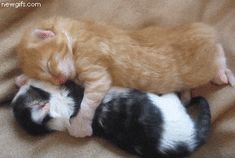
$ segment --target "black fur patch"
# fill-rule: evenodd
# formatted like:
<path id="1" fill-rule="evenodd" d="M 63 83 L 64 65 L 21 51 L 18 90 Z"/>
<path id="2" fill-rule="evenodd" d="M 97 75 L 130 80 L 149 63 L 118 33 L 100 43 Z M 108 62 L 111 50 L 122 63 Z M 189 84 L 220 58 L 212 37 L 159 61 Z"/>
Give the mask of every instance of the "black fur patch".
<path id="1" fill-rule="evenodd" d="M 93 130 L 95 135 L 103 137 L 111 141 L 116 144 L 120 147 L 130 152 L 147 157 L 151 155 L 157 155 L 156 148 L 159 144 L 160 139 L 162 131 L 162 117 L 160 112 L 152 102 L 150 101 L 145 93 L 136 90 L 132 90 L 126 95 L 121 95 L 104 104 L 101 104 L 96 111 L 95 116 L 93 122 Z M 101 118 L 102 124 L 99 123 Z"/>
<path id="2" fill-rule="evenodd" d="M 75 104 L 74 106 L 75 106 L 74 112 L 71 116 L 71 118 L 77 115 L 78 111 L 80 110 L 80 106 L 84 95 L 84 88 L 81 86 L 76 85 L 73 81 L 67 81 L 64 86 L 65 86 L 65 87 L 69 92 L 68 97 L 70 97 L 74 100 Z"/>
<path id="3" fill-rule="evenodd" d="M 210 132 L 211 124 L 211 114 L 209 105 L 207 101 L 204 97 L 199 96 L 191 99 L 190 106 L 194 106 L 194 107 L 198 108 L 198 113 L 195 121 L 195 127 L 197 134 L 195 139 L 197 140 L 197 148 L 206 142 L 206 138 L 207 139 Z"/>

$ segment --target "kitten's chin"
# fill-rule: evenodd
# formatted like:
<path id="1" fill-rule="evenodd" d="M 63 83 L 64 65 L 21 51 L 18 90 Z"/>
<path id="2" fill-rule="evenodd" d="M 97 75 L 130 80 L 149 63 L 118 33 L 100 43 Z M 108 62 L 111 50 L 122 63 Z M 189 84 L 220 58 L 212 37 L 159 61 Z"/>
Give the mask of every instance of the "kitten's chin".
<path id="1" fill-rule="evenodd" d="M 69 78 L 63 75 L 60 76 L 55 76 L 54 78 L 54 76 L 48 79 L 48 81 L 55 85 L 61 85 L 65 83 L 68 79 Z"/>
<path id="2" fill-rule="evenodd" d="M 57 77 L 51 77 L 49 78 L 43 79 L 41 80 L 46 80 L 47 81 L 54 85 L 61 85 L 62 84 L 61 81 L 58 80 Z"/>
<path id="3" fill-rule="evenodd" d="M 54 118 L 52 119 L 47 123 L 47 127 L 52 130 L 59 131 L 67 131 L 68 126 L 69 128 L 70 122 L 69 124 L 69 119 L 65 118 Z"/>

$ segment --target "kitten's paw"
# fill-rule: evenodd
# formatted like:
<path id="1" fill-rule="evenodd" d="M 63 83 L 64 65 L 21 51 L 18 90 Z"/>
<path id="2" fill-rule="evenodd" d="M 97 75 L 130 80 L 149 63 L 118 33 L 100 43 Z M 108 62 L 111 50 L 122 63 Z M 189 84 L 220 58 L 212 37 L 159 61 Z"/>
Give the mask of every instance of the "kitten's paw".
<path id="1" fill-rule="evenodd" d="M 51 121 L 48 122 L 47 126 L 51 129 L 58 131 L 67 131 L 67 127 L 70 125 L 69 120 L 68 118 L 58 117 L 53 118 Z"/>
<path id="2" fill-rule="evenodd" d="M 225 72 L 226 71 L 222 69 L 220 70 L 219 71 L 215 77 L 212 81 L 214 84 L 220 85 L 224 84 L 228 84 L 228 78 Z"/>
<path id="3" fill-rule="evenodd" d="M 82 137 L 91 136 L 93 134 L 92 127 L 92 121 L 87 118 L 86 118 L 82 116 L 80 115 L 82 114 L 77 114 L 79 115 L 75 117 L 75 118 L 71 120 L 71 123 L 69 127 L 68 128 L 69 133 L 71 136 L 78 137 Z"/>
<path id="4" fill-rule="evenodd" d="M 26 84 L 28 80 L 28 77 L 26 75 L 22 74 L 18 76 L 15 78 L 15 84 L 19 87 L 20 87 Z"/>
<path id="5" fill-rule="evenodd" d="M 226 70 L 222 70 L 222 69 L 218 72 L 216 77 L 212 80 L 213 83 L 218 85 L 227 84 L 231 84 L 229 85 L 234 86 L 235 84 L 235 77 L 233 73 L 230 69 L 227 68 Z"/>

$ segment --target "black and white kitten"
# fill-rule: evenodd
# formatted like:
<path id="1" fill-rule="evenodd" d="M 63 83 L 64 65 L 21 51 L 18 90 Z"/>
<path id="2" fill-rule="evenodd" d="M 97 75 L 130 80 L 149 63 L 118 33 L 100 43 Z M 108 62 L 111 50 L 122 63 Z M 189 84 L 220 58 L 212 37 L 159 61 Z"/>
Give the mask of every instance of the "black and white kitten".
<path id="1" fill-rule="evenodd" d="M 202 97 L 196 97 L 192 98 L 189 106 L 193 105 L 198 106 L 199 110 L 197 117 L 194 121 L 187 112 L 186 109 L 176 94 L 172 93 L 160 96 L 150 93 L 142 92 L 137 90 L 121 88 L 112 88 L 106 95 L 99 107 L 97 108 L 92 124 L 94 135 L 108 139 L 120 147 L 130 152 L 146 158 L 172 158 L 185 157 L 194 151 L 205 142 L 209 132 L 211 122 L 210 121 L 211 117 L 209 107 L 207 101 Z M 58 87 L 39 81 L 30 79 L 19 90 L 12 102 L 14 115 L 19 124 L 27 131 L 31 134 L 36 135 L 48 133 L 55 130 L 63 131 L 67 129 L 70 118 L 76 115 L 79 110 L 83 95 L 84 89 L 72 82 L 67 82 L 64 86 Z"/>

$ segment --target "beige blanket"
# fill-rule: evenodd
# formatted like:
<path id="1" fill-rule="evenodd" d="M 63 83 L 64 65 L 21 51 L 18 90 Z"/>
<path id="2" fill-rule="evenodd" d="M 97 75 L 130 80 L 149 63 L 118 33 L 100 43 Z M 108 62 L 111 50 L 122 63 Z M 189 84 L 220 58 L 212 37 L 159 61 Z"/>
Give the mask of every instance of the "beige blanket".
<path id="1" fill-rule="evenodd" d="M 31 23 L 51 16 L 58 15 L 79 19 L 83 18 L 87 18 L 105 22 L 126 29 L 133 29 L 155 24 L 165 26 L 200 21 L 207 23 L 215 27 L 219 31 L 222 43 L 225 49 L 229 67 L 235 72 L 235 0 L 63 0 L 42 0 L 30 1 L 40 3 L 42 7 L 27 7 L 23 8 L 20 4 L 7 8 L 6 0 L 0 0 L 0 101 L 2 102 L 11 99 L 13 94 L 15 93 L 14 78 L 19 71 L 14 49 L 24 28 Z M 73 138 L 65 134 L 54 134 L 45 137 L 35 138 L 29 136 L 17 126 L 13 118 L 11 110 L 6 103 L 3 104 L 7 105 L 0 108 L 0 158 L 19 158 L 32 157 L 37 158 L 46 157 L 67 158 L 71 157 L 92 158 L 102 158 L 135 157 L 126 153 L 104 140 L 91 138 L 85 139 L 79 139 Z M 206 96 L 210 103 L 213 117 L 213 131 L 208 143 L 192 156 L 195 158 L 235 158 L 235 88 L 227 86 L 218 87 L 210 85 L 207 85 L 198 89 L 193 93 Z M 31 2 L 25 0 L 23 1 L 15 0 L 15 2 Z"/>

